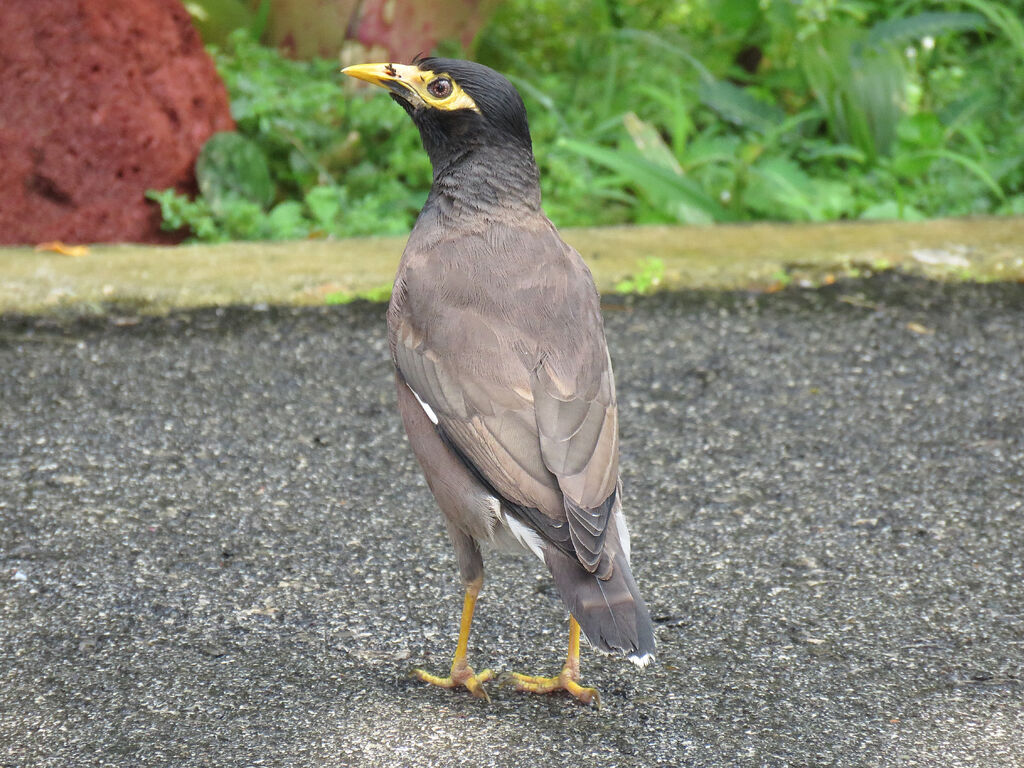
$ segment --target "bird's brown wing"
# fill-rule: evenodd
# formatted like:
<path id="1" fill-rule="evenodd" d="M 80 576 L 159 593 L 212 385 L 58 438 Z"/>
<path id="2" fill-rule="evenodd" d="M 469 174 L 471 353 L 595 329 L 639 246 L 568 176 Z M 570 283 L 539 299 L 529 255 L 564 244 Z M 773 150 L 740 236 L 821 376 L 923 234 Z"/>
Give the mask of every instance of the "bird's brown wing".
<path id="1" fill-rule="evenodd" d="M 589 571 L 598 567 L 618 476 L 617 416 L 614 386 L 597 296 L 590 274 L 577 253 L 563 243 L 547 221 L 533 230 L 491 223 L 485 234 L 465 234 L 424 244 L 411 241 L 400 268 L 388 317 L 392 353 L 401 376 L 432 414 L 443 437 L 468 464 L 542 536 L 563 549 L 570 548 Z"/>

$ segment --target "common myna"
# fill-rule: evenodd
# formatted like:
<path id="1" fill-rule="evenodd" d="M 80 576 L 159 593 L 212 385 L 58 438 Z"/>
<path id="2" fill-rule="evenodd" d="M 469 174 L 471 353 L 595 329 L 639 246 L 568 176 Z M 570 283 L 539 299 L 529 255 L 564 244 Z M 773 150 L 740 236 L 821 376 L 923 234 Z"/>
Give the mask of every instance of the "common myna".
<path id="1" fill-rule="evenodd" d="M 438 677 L 417 669 L 419 679 L 444 687 L 464 686 L 476 696 L 487 698 L 483 684 L 494 676 L 490 670 L 474 673 L 465 656 L 475 603 L 483 582 L 481 544 L 529 550 L 546 565 L 570 614 L 568 656 L 560 674 L 552 678 L 512 675 L 518 689 L 535 692 L 567 691 L 583 702 L 600 704 L 596 689 L 579 686 L 579 629 L 599 651 L 621 652 L 640 667 L 652 660 L 655 644 L 650 616 L 630 571 L 630 540 L 621 508 L 616 394 L 598 296 L 592 276 L 577 252 L 563 241 L 541 208 L 541 193 L 524 103 L 510 81 L 486 66 L 456 59 L 418 58 L 412 65 L 364 64 L 343 69 L 347 75 L 387 88 L 416 124 L 433 167 L 433 183 L 400 262 L 387 315 L 390 348 L 395 365 L 399 408 L 410 443 L 447 523 L 466 592 L 459 637 L 449 677 Z"/>

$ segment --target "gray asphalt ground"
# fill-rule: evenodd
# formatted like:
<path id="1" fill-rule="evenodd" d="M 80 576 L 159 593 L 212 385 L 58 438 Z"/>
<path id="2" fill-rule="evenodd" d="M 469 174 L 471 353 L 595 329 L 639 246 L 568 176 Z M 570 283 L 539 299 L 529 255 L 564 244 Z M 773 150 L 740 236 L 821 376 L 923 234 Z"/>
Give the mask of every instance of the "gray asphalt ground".
<path id="1" fill-rule="evenodd" d="M 660 658 L 646 671 L 584 650 L 584 679 L 602 690 L 604 709 L 595 711 L 562 697 L 532 697 L 492 684 L 490 704 L 410 680 L 410 668 L 448 669 L 462 596 L 441 521 L 405 441 L 395 409 L 381 307 L 197 311 L 161 319 L 108 317 L 81 322 L 4 317 L 0 327 L 0 766 L 962 766 L 1021 768 L 1024 759 L 1024 285 L 950 285 L 886 276 L 823 288 L 764 295 L 695 293 L 607 303 L 606 323 L 619 383 L 626 509 L 633 533 L 634 570 L 656 618 Z M 567 618 L 532 558 L 492 555 L 469 649 L 476 668 L 555 673 L 563 656 Z"/>

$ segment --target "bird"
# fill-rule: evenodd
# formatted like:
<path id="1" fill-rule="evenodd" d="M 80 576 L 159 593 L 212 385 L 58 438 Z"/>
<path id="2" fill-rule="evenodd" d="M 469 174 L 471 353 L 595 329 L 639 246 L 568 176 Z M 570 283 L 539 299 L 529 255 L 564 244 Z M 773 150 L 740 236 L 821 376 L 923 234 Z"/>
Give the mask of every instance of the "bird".
<path id="1" fill-rule="evenodd" d="M 476 673 L 467 660 L 467 647 L 475 606 L 483 584 L 483 547 L 530 552 L 544 563 L 569 614 L 569 643 L 561 673 L 550 677 L 515 673 L 500 676 L 521 691 L 539 693 L 566 692 L 582 703 L 600 707 L 599 691 L 580 684 L 580 633 L 600 652 L 623 655 L 642 668 L 654 659 L 655 639 L 649 612 L 632 575 L 630 537 L 622 510 L 617 399 L 598 293 L 591 273 L 578 252 L 565 243 L 542 209 L 539 177 L 524 101 L 509 79 L 485 65 L 465 60 L 417 56 L 410 64 L 378 63 L 349 66 L 342 73 L 383 88 L 412 117 L 432 166 L 432 185 L 401 256 L 386 317 L 400 415 L 412 449 L 445 520 L 465 592 L 459 636 L 448 676 L 414 670 L 421 681 L 446 688 L 463 687 L 476 697 L 490 699 L 484 684 L 496 677 L 490 668 Z"/>

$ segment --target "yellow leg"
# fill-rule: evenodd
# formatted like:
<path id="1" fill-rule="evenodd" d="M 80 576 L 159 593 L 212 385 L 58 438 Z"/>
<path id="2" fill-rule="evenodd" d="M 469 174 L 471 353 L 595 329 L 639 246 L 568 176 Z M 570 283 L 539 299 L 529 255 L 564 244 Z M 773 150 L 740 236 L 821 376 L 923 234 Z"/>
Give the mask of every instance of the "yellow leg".
<path id="1" fill-rule="evenodd" d="M 445 688 L 464 686 L 476 697 L 490 700 L 483 684 L 494 677 L 494 673 L 488 668 L 477 675 L 466 661 L 468 642 L 476 600 L 480 590 L 481 584 L 470 584 L 466 590 L 458 640 L 449 677 L 441 677 L 430 674 L 420 669 L 414 670 L 414 674 L 422 681 Z"/>
<path id="2" fill-rule="evenodd" d="M 580 626 L 574 617 L 570 616 L 568 651 L 565 664 L 559 675 L 552 677 L 531 676 L 514 673 L 511 676 L 515 683 L 517 690 L 535 693 L 549 693 L 561 690 L 566 691 L 583 703 L 593 703 L 596 708 L 600 709 L 600 697 L 596 688 L 579 686 L 580 672 Z"/>

